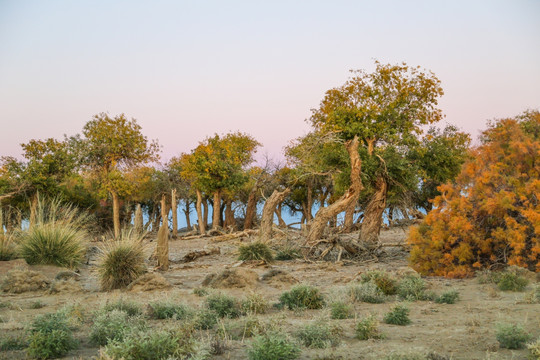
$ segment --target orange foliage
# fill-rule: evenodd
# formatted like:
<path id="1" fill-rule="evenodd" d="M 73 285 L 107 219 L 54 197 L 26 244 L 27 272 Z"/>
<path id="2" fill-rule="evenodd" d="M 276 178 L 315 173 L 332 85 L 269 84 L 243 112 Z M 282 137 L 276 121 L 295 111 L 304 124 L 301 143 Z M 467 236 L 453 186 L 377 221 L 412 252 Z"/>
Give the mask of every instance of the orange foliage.
<path id="1" fill-rule="evenodd" d="M 476 269 L 489 267 L 495 264 L 521 266 L 536 272 L 540 270 L 540 112 L 530 111 L 514 119 L 505 119 L 494 122 L 481 136 L 482 145 L 472 151 L 471 160 L 465 164 L 455 184 L 446 184 L 438 187 L 442 194 L 433 200 L 434 208 L 426 217 L 423 223 L 411 230 L 408 241 L 412 246 L 410 261 L 413 268 L 423 274 L 427 274 L 458 278 L 472 275 Z"/>

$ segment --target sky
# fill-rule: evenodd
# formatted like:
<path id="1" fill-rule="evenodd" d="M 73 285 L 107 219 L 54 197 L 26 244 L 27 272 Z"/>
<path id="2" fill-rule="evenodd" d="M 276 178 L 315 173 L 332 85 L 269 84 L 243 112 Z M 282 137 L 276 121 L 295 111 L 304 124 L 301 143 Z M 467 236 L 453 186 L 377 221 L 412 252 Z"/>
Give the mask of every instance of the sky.
<path id="1" fill-rule="evenodd" d="M 476 137 L 490 119 L 514 116 L 527 109 L 540 109 L 540 0 L 370 1 L 279 1 L 140 1 L 0 0 L 0 156 L 21 156 L 20 144 L 32 140 L 78 134 L 95 113 L 107 112 L 112 116 L 122 113 L 136 119 L 148 139 L 159 139 L 163 160 L 190 150 L 208 136 L 239 130 L 250 134 L 264 145 L 258 153 L 280 162 L 283 148 L 291 140 L 307 133 L 310 129 L 306 121 L 312 108 L 316 108 L 328 89 L 342 85 L 352 69 L 375 70 L 374 59 L 387 63 L 405 63 L 433 71 L 441 81 L 445 93 L 439 104 L 445 115 L 444 123 L 454 124 Z"/>

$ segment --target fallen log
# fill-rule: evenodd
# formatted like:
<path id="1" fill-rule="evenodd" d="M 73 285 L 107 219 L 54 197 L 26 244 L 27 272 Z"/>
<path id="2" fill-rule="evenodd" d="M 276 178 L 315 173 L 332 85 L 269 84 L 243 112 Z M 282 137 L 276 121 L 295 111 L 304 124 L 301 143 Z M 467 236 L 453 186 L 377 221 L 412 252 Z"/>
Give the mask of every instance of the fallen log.
<path id="1" fill-rule="evenodd" d="M 247 236 L 258 234 L 258 230 L 253 230 L 249 229 L 243 231 L 234 233 L 217 236 L 212 237 L 211 240 L 213 242 L 219 242 L 231 240 L 242 237 Z"/>
<path id="2" fill-rule="evenodd" d="M 206 256 L 217 254 L 220 254 L 220 247 L 215 247 L 217 248 L 213 248 L 201 250 L 195 250 L 188 253 L 184 256 L 182 260 L 184 263 L 191 262 L 201 257 Z"/>

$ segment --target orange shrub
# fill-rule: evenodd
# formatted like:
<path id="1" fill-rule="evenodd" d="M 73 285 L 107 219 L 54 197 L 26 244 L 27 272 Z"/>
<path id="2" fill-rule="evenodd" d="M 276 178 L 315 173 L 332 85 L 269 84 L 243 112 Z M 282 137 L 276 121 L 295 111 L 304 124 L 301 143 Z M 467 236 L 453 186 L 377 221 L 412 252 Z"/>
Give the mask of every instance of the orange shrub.
<path id="1" fill-rule="evenodd" d="M 540 111 L 529 111 L 514 119 L 505 119 L 492 122 L 481 137 L 482 144 L 472 151 L 472 159 L 465 164 L 455 183 L 440 186 L 441 195 L 433 199 L 434 209 L 428 213 L 423 223 L 411 230 L 408 241 L 412 246 L 410 261 L 413 268 L 421 273 L 451 277 L 467 277 L 476 270 L 498 264 L 516 265 L 540 272 Z"/>

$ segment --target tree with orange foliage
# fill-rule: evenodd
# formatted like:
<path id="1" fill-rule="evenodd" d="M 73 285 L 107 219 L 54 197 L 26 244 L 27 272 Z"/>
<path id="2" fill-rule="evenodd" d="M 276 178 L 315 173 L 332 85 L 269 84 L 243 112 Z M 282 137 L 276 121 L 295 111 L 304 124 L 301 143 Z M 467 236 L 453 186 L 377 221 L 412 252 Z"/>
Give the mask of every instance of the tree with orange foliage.
<path id="1" fill-rule="evenodd" d="M 529 111 L 513 119 L 503 119 L 492 122 L 480 137 L 481 145 L 472 150 L 471 159 L 464 166 L 455 184 L 446 184 L 439 187 L 441 194 L 433 200 L 433 210 L 429 212 L 422 224 L 412 229 L 408 240 L 412 247 L 410 261 L 414 269 L 423 274 L 440 275 L 448 277 L 467 277 L 477 269 L 492 267 L 498 265 L 516 265 L 534 271 L 540 271 L 540 111 Z"/>

